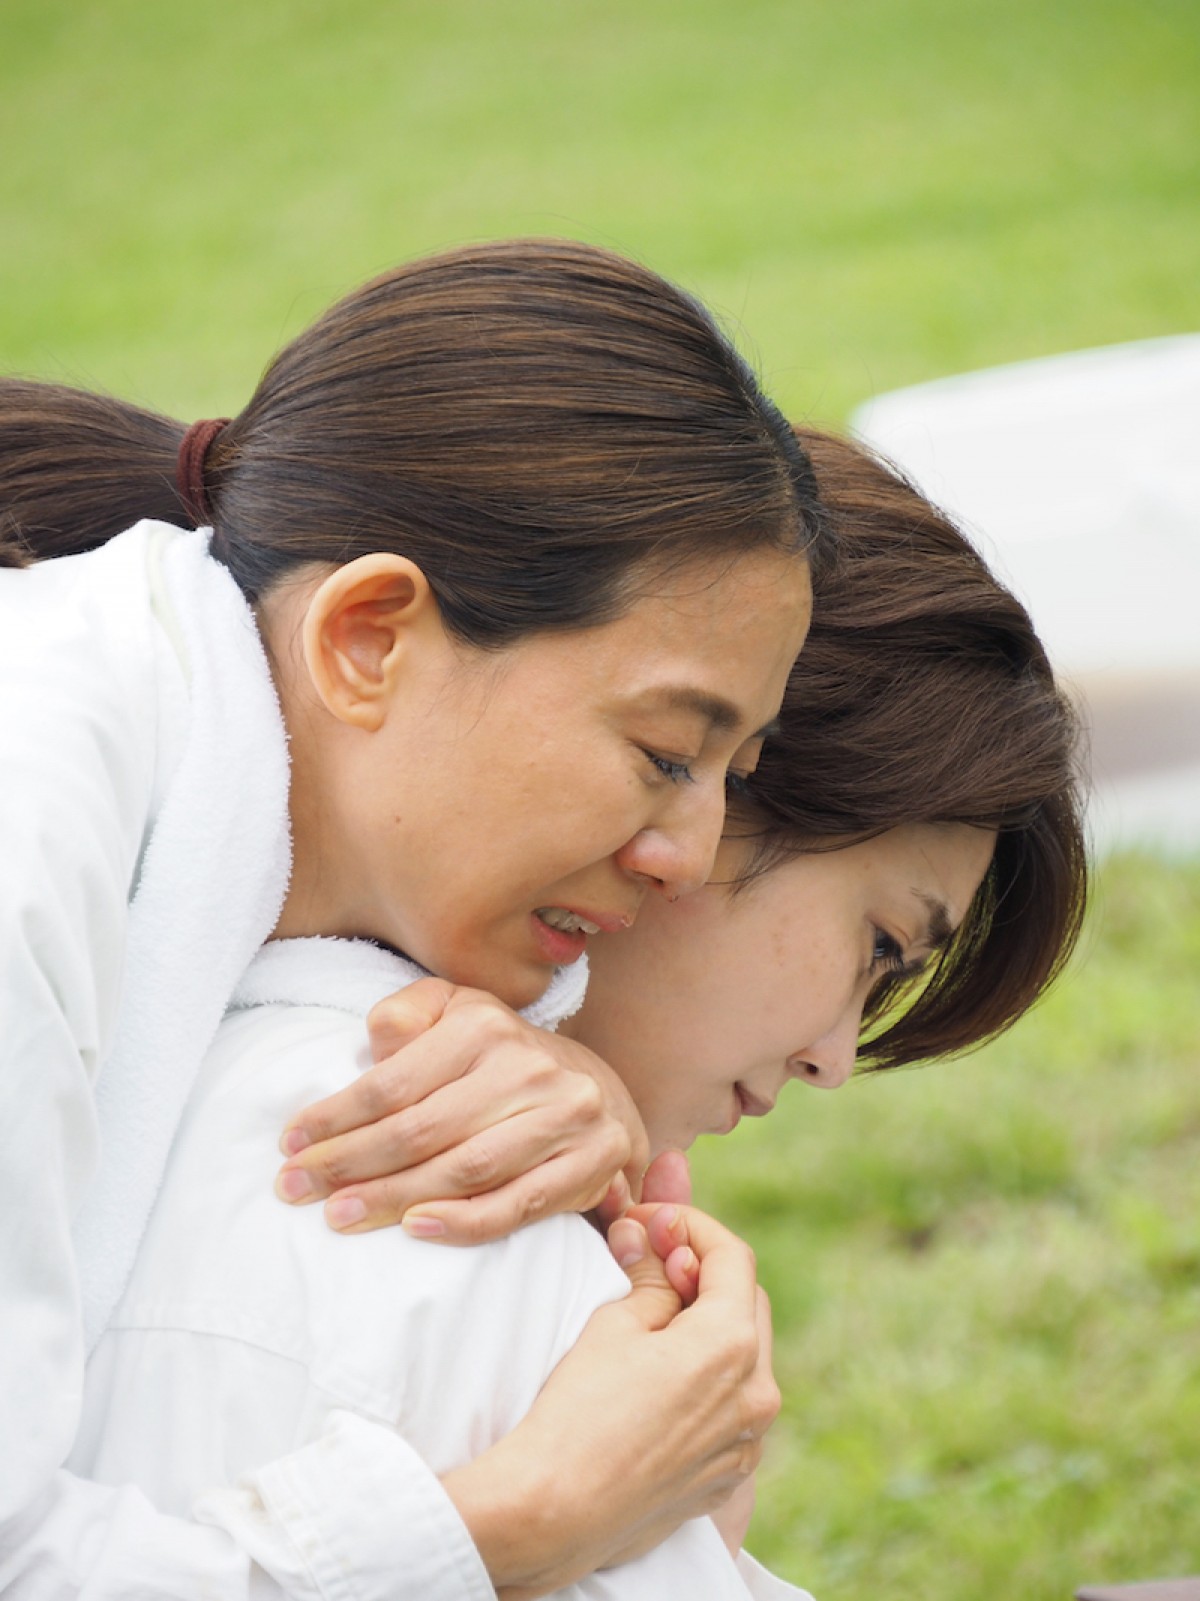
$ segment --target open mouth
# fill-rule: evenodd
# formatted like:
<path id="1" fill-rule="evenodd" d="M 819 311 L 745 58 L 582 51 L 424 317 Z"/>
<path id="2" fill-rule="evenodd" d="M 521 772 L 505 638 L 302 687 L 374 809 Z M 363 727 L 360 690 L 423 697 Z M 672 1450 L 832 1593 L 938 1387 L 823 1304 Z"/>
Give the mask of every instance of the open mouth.
<path id="1" fill-rule="evenodd" d="M 564 933 L 581 933 L 585 935 L 594 935 L 601 931 L 599 926 L 578 914 L 561 907 L 545 907 L 536 909 L 535 914 L 539 920 L 551 928 Z"/>

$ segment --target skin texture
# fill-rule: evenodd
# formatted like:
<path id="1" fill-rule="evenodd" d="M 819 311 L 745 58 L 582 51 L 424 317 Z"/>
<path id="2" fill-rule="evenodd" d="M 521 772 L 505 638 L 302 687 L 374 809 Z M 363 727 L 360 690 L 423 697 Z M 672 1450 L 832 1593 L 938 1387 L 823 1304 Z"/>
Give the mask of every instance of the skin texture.
<path id="1" fill-rule="evenodd" d="M 872 987 L 891 968 L 921 964 L 961 921 L 990 862 L 995 836 L 990 830 L 941 823 L 904 825 L 862 843 L 797 856 L 733 893 L 717 882 L 677 904 L 648 903 L 644 917 L 624 941 L 596 938 L 588 996 L 582 1012 L 565 1027 L 613 1066 L 639 1106 L 653 1154 L 671 1146 L 684 1150 L 699 1133 L 728 1133 L 742 1114 L 765 1115 L 792 1078 L 822 1088 L 838 1088 L 852 1073 L 863 1008 Z M 745 848 L 730 840 L 723 850 L 716 877 L 733 876 L 745 865 Z"/>
<path id="2" fill-rule="evenodd" d="M 565 950 L 535 915 L 540 907 L 566 907 L 611 930 L 630 925 L 651 886 L 672 897 L 697 888 L 708 878 L 723 823 L 725 773 L 754 767 L 763 729 L 777 713 L 788 672 L 806 634 L 811 602 L 806 564 L 775 553 L 757 553 L 721 570 L 683 568 L 613 622 L 567 633 L 539 633 L 497 653 L 469 649 L 447 635 L 423 573 L 401 557 L 372 555 L 286 587 L 265 602 L 262 618 L 292 745 L 295 870 L 276 935 L 330 934 L 377 938 L 454 982 L 487 990 L 514 1007 L 542 994 L 556 964 L 578 957 L 584 937 Z M 725 717 L 714 717 L 697 698 L 721 701 Z"/>

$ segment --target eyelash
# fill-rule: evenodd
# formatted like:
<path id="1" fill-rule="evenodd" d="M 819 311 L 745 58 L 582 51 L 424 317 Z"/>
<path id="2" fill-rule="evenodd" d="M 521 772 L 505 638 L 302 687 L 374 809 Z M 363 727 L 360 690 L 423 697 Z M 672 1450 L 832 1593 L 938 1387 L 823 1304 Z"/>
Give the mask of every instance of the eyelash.
<path id="1" fill-rule="evenodd" d="M 664 757 L 646 749 L 643 753 L 651 766 L 671 783 L 677 784 L 694 782 L 694 776 L 688 764 Z"/>
<path id="2" fill-rule="evenodd" d="M 892 973 L 904 972 L 905 966 L 902 949 L 896 940 L 884 930 L 876 927 L 874 931 L 874 946 L 872 956 L 872 968 L 885 970 Z"/>

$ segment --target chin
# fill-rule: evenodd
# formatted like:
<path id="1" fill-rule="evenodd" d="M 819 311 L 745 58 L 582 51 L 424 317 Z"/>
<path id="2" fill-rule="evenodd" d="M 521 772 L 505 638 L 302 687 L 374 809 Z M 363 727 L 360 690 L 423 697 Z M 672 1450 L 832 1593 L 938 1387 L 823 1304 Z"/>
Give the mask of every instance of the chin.
<path id="1" fill-rule="evenodd" d="M 648 1129 L 651 1157 L 651 1161 L 668 1150 L 688 1152 L 698 1136 L 697 1130 L 690 1128 L 686 1130 L 676 1129 L 656 1132 Z"/>
<path id="2" fill-rule="evenodd" d="M 544 995 L 554 974 L 552 970 L 536 975 L 483 975 L 457 981 L 465 987 L 486 991 L 514 1011 L 519 1011 L 531 1005 Z"/>
<path id="3" fill-rule="evenodd" d="M 537 1001 L 547 991 L 556 970 L 551 966 L 534 963 L 505 962 L 499 963 L 485 951 L 461 951 L 456 954 L 445 953 L 432 971 L 454 985 L 486 992 L 514 1010 L 519 1010 Z"/>

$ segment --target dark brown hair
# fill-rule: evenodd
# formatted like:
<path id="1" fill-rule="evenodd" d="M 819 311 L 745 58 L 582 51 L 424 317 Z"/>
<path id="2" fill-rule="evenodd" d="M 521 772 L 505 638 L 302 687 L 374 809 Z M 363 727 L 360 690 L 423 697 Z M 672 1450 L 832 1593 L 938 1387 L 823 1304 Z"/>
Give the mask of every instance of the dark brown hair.
<path id="1" fill-rule="evenodd" d="M 374 550 L 397 550 L 425 569 L 450 630 L 477 645 L 499 645 L 534 629 L 604 622 L 627 601 L 631 573 L 770 547 L 796 553 L 825 542 L 814 477 L 802 447 L 729 342 L 699 304 L 638 264 L 584 244 L 534 240 L 474 246 L 402 266 L 346 297 L 275 357 L 246 408 L 218 433 L 207 453 L 202 490 L 213 513 L 213 549 L 253 601 L 287 571 L 305 562 L 344 562 Z M 0 388 L 0 527 L 9 563 L 97 546 L 143 516 L 189 524 L 174 478 L 183 425 L 109 399 L 51 386 L 7 380 Z"/>
<path id="2" fill-rule="evenodd" d="M 770 741 L 749 787 L 750 824 L 759 842 L 751 876 L 792 855 L 870 837 L 902 824 L 956 822 L 999 830 L 993 861 L 961 927 L 929 972 L 913 982 L 884 978 L 868 1001 L 864 1021 L 878 1025 L 859 1048 L 865 1066 L 889 1067 L 963 1051 L 1001 1033 L 1029 1008 L 1062 968 L 1078 936 L 1085 904 L 1087 868 L 1077 768 L 1078 720 L 1058 686 L 1025 608 L 999 583 L 956 526 L 898 474 L 861 447 L 843 439 L 798 429 L 837 531 L 838 558 L 818 578 L 812 629 L 787 686 L 779 737 Z"/>

